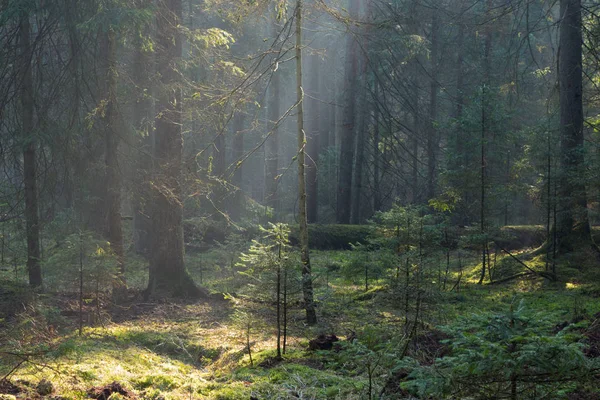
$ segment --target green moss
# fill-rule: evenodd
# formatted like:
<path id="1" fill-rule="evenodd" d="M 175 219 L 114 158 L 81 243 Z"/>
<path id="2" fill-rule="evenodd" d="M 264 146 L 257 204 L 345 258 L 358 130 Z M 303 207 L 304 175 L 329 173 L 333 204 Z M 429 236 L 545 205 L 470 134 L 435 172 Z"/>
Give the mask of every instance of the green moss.
<path id="1" fill-rule="evenodd" d="M 172 376 L 164 375 L 147 375 L 133 381 L 136 389 L 144 389 L 151 388 L 158 389 L 162 391 L 169 391 L 174 389 L 180 386 L 178 381 Z"/>

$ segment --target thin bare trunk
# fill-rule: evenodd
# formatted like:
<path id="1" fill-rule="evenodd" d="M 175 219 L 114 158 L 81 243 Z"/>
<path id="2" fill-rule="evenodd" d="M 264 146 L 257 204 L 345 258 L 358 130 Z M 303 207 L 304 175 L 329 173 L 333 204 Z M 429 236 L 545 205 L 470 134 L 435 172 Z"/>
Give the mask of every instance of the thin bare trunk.
<path id="1" fill-rule="evenodd" d="M 367 104 L 366 97 L 367 88 L 364 88 L 360 98 L 362 112 L 359 118 L 359 124 L 357 132 L 356 161 L 354 175 L 354 190 L 353 194 L 354 198 L 352 202 L 352 211 L 351 220 L 353 224 L 359 224 L 361 221 L 361 205 L 363 170 L 365 155 L 365 134 L 370 121 L 370 108 Z"/>
<path id="2" fill-rule="evenodd" d="M 116 39 L 113 28 L 108 28 L 103 39 L 105 39 L 107 68 L 104 72 L 106 81 L 105 88 L 105 103 L 104 124 L 106 181 L 105 185 L 106 189 L 106 237 L 110 243 L 111 248 L 116 255 L 118 266 L 118 277 L 115 289 L 123 289 L 125 285 L 124 270 L 124 259 L 123 236 L 121 218 L 121 175 L 118 164 L 118 158 L 119 136 L 116 125 L 117 115 L 117 92 L 116 49 Z"/>
<path id="3" fill-rule="evenodd" d="M 21 100 L 22 138 L 24 145 L 23 160 L 25 198 L 26 237 L 27 241 L 27 265 L 30 287 L 42 287 L 42 282 L 40 244 L 40 232 L 38 210 L 38 199 L 36 157 L 36 143 L 34 131 L 34 111 L 32 61 L 32 52 L 30 40 L 30 28 L 29 15 L 25 13 L 21 16 L 20 29 L 21 61 Z"/>
<path id="4" fill-rule="evenodd" d="M 373 179 L 373 208 L 375 212 L 380 211 L 382 206 L 381 197 L 381 179 L 380 175 L 381 163 L 381 152 L 379 148 L 380 136 L 379 122 L 380 115 L 378 106 L 375 104 L 374 109 L 373 143 L 373 162 L 374 166 Z M 374 88 L 374 92 L 375 102 L 379 97 L 379 83 L 377 79 L 375 79 Z"/>
<path id="5" fill-rule="evenodd" d="M 306 137 L 304 132 L 303 111 L 303 101 L 304 95 L 302 85 L 302 0 L 297 0 L 296 11 L 296 83 L 298 108 L 297 119 L 298 151 L 298 180 L 299 214 L 300 242 L 302 269 L 302 287 L 304 299 L 307 322 L 314 325 L 317 321 L 313 293 L 312 277 L 309 251 L 308 226 L 307 220 L 306 199 L 305 166 Z"/>
<path id="6" fill-rule="evenodd" d="M 431 31 L 431 51 L 430 56 L 432 68 L 431 69 L 429 121 L 429 134 L 427 138 L 427 162 L 428 166 L 427 193 L 429 199 L 434 198 L 436 193 L 437 177 L 437 157 L 439 142 L 437 124 L 437 114 L 438 78 L 437 70 L 439 38 L 439 25 L 438 9 L 434 7 L 433 11 Z"/>
<path id="7" fill-rule="evenodd" d="M 308 157 L 306 168 L 307 172 L 307 217 L 308 223 L 316 223 L 318 220 L 318 190 L 317 173 L 320 142 L 320 89 L 320 66 L 318 53 L 310 55 L 310 97 L 307 101 L 307 108 L 309 116 L 309 126 L 307 151 Z"/>
<path id="8" fill-rule="evenodd" d="M 280 77 L 281 71 L 276 64 L 273 66 L 273 72 L 271 77 L 270 90 L 270 98 L 268 108 L 269 132 L 272 132 L 266 143 L 265 188 L 265 196 L 266 204 L 276 210 L 278 209 L 277 185 L 279 162 L 278 163 L 279 145 L 279 130 L 277 124 L 280 117 Z M 273 23 L 272 28 L 272 37 L 277 38 L 279 33 L 277 24 Z M 277 63 L 275 59 L 273 63 Z"/>

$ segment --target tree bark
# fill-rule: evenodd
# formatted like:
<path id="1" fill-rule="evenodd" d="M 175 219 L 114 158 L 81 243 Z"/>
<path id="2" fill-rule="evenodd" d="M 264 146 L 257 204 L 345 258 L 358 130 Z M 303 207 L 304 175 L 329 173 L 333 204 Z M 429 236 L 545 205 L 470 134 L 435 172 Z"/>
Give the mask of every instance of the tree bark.
<path id="1" fill-rule="evenodd" d="M 242 165 L 237 165 L 237 162 L 241 160 L 244 154 L 244 134 L 243 132 L 245 116 L 242 112 L 237 112 L 233 118 L 233 129 L 232 157 L 234 165 L 234 169 L 232 183 L 234 187 L 231 189 L 235 192 L 232 197 L 231 208 L 229 213 L 231 218 L 236 222 L 240 219 L 244 205 L 244 198 L 242 188 L 243 172 Z"/>
<path id="2" fill-rule="evenodd" d="M 71 90 L 71 115 L 69 125 L 71 135 L 77 134 L 81 128 L 81 119 L 80 108 L 81 96 L 79 71 L 81 60 L 81 54 L 80 43 L 77 32 L 77 15 L 76 10 L 77 0 L 65 0 L 64 4 L 66 11 L 65 16 L 68 35 L 70 57 L 69 71 L 72 84 Z M 65 205 L 67 209 L 72 209 L 75 205 L 75 193 L 77 173 L 67 164 L 65 167 Z M 74 145 L 70 145 L 65 148 L 65 158 L 76 160 L 76 150 Z"/>
<path id="3" fill-rule="evenodd" d="M 270 99 L 268 109 L 269 128 L 270 136 L 267 140 L 266 144 L 265 187 L 265 199 L 267 205 L 277 211 L 278 207 L 277 185 L 278 181 L 278 175 L 279 131 L 277 123 L 280 117 L 280 78 L 281 70 L 274 64 L 273 71 L 271 78 L 270 91 Z M 272 27 L 272 35 L 275 40 L 279 34 L 277 25 L 273 22 Z M 279 62 L 275 58 L 274 63 Z"/>
<path id="4" fill-rule="evenodd" d="M 357 131 L 356 162 L 354 176 L 354 190 L 353 194 L 351 222 L 354 224 L 359 224 L 361 220 L 361 206 L 362 184 L 365 148 L 365 132 L 369 124 L 370 109 L 367 105 L 366 96 L 367 88 L 363 86 L 360 98 L 361 108 L 362 108 Z M 366 77 L 364 68 L 362 76 Z"/>
<path id="5" fill-rule="evenodd" d="M 432 10 L 433 14 L 431 28 L 431 51 L 430 56 L 431 62 L 430 83 L 429 132 L 427 139 L 427 158 L 428 170 L 427 191 L 428 199 L 434 198 L 437 184 L 437 156 L 439 143 L 437 125 L 437 112 L 438 80 L 437 72 L 439 31 L 439 20 L 437 7 Z"/>
<path id="6" fill-rule="evenodd" d="M 491 82 L 491 61 L 492 39 L 492 31 L 488 21 L 486 28 L 484 55 L 484 82 L 482 87 L 481 110 L 481 127 L 480 150 L 480 232 L 482 239 L 482 250 L 481 254 L 482 260 L 482 267 L 480 277 L 478 284 L 482 284 L 484 280 L 486 271 L 487 248 L 486 225 L 486 177 L 487 172 L 486 149 L 487 132 L 488 90 L 487 90 Z M 486 18 L 491 19 L 491 14 L 493 7 L 492 0 L 487 0 L 487 5 Z"/>
<path id="7" fill-rule="evenodd" d="M 36 160 L 36 144 L 34 128 L 34 111 L 32 61 L 32 50 L 30 40 L 30 27 L 29 16 L 25 11 L 21 17 L 19 30 L 21 50 L 21 108 L 22 132 L 24 145 L 23 156 L 26 231 L 27 245 L 27 267 L 30 287 L 42 287 L 42 282 L 40 243 L 40 237 Z"/>
<path id="8" fill-rule="evenodd" d="M 409 62 L 409 69 L 412 76 L 410 84 L 411 93 L 410 94 L 410 103 L 412 118 L 412 131 L 409 140 L 409 145 L 410 149 L 407 155 L 411 162 L 410 169 L 410 204 L 417 204 L 422 200 L 419 185 L 419 137 L 421 134 L 421 123 L 419 94 L 419 67 L 420 61 L 417 54 Z M 419 34 L 418 21 L 416 20 L 418 1 L 412 1 L 410 12 L 411 17 L 409 24 L 410 33 L 417 35 Z"/>
<path id="9" fill-rule="evenodd" d="M 307 101 L 307 106 L 310 122 L 308 135 L 308 158 L 306 167 L 307 171 L 307 215 L 308 223 L 317 223 L 318 219 L 318 191 L 317 172 L 320 143 L 320 107 L 319 103 L 320 99 L 320 89 L 319 91 L 320 80 L 319 57 L 317 53 L 310 56 L 310 97 Z"/>
<path id="10" fill-rule="evenodd" d="M 582 87 L 582 33 L 581 0 L 560 0 L 560 15 L 562 19 L 560 25 L 559 75 L 560 97 L 560 171 L 558 200 L 559 210 L 555 224 L 557 239 L 557 251 L 558 255 L 570 252 L 576 248 L 592 242 L 588 216 L 585 180 Z"/>
<path id="11" fill-rule="evenodd" d="M 355 138 L 356 88 L 356 82 L 358 71 L 358 44 L 354 36 L 349 32 L 346 39 L 346 55 L 344 77 L 344 99 L 343 122 L 341 136 L 338 183 L 336 217 L 337 223 L 344 224 L 349 224 L 351 215 L 352 188 L 352 184 Z M 350 4 L 349 11 L 350 17 L 356 19 L 359 12 L 359 4 L 358 0 L 350 0 Z"/>
<path id="12" fill-rule="evenodd" d="M 124 271 L 124 258 L 123 237 L 121 217 L 121 174 L 119 170 L 118 159 L 119 135 L 117 131 L 117 101 L 116 40 L 115 33 L 112 28 L 107 28 L 103 38 L 105 45 L 107 68 L 103 73 L 106 80 L 104 95 L 105 106 L 103 122 L 105 145 L 105 182 L 106 192 L 105 196 L 106 216 L 106 230 L 105 235 L 117 259 L 118 267 L 118 288 L 123 288 L 125 284 Z"/>
<path id="13" fill-rule="evenodd" d="M 136 99 L 133 109 L 133 125 L 138 131 L 140 137 L 136 163 L 136 174 L 133 178 L 133 233 L 134 248 L 136 253 L 148 256 L 151 246 L 151 238 L 150 201 L 151 195 L 148 188 L 151 177 L 154 134 L 151 122 L 152 109 L 153 105 L 152 98 L 153 86 L 149 78 L 154 62 L 149 52 L 143 49 L 141 39 L 137 38 L 135 44 L 132 76 L 137 88 Z M 148 0 L 137 0 L 135 5 L 139 8 L 148 8 Z M 148 33 L 146 28 L 145 33 Z"/>
<path id="14" fill-rule="evenodd" d="M 299 207 L 299 220 L 300 240 L 302 271 L 302 286 L 307 323 L 310 324 L 315 324 L 317 319 L 314 301 L 311 268 L 309 252 L 309 245 L 306 200 L 305 164 L 306 136 L 304 131 L 303 112 L 303 101 L 304 95 L 302 83 L 302 0 L 297 0 L 296 9 L 296 44 L 295 48 L 296 56 L 296 84 L 298 109 L 297 120 L 298 150 L 298 185 Z"/>
<path id="15" fill-rule="evenodd" d="M 375 212 L 380 211 L 382 207 L 381 194 L 381 179 L 380 175 L 381 165 L 381 151 L 379 150 L 380 134 L 380 129 L 379 125 L 380 117 L 379 108 L 376 102 L 374 109 L 373 143 L 373 162 L 374 166 L 373 173 L 373 209 Z M 379 83 L 378 79 L 375 79 L 374 86 L 374 92 L 375 102 L 379 97 Z"/>
<path id="16" fill-rule="evenodd" d="M 149 282 L 146 294 L 152 297 L 178 296 L 197 297 L 206 296 L 206 292 L 195 284 L 185 268 L 184 260 L 183 213 L 181 182 L 182 172 L 183 138 L 181 128 L 181 96 L 180 79 L 175 67 L 182 53 L 182 45 L 178 27 L 181 20 L 182 8 L 182 0 L 165 0 L 158 3 L 157 30 L 156 44 L 157 70 L 160 77 L 160 85 L 158 89 L 154 157 L 156 165 L 153 183 L 152 241 Z"/>

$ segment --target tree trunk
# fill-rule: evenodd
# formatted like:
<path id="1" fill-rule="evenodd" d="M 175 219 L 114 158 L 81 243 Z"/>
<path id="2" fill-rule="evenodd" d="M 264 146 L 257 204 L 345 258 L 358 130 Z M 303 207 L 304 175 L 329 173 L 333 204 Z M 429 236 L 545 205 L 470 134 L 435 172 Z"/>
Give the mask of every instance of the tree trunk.
<path id="1" fill-rule="evenodd" d="M 280 76 L 281 72 L 279 68 L 274 65 L 271 78 L 270 91 L 270 101 L 268 107 L 268 114 L 269 124 L 268 124 L 270 135 L 266 142 L 265 195 L 266 205 L 273 208 L 276 212 L 279 206 L 277 192 L 278 174 L 279 132 L 277 123 L 280 117 Z M 278 26 L 274 22 L 272 26 L 273 31 L 272 34 L 273 38 L 278 38 Z M 274 64 L 278 61 L 274 59 Z"/>
<path id="2" fill-rule="evenodd" d="M 414 87 L 413 119 L 412 134 L 409 141 L 410 143 L 410 153 L 408 157 L 411 161 L 411 176 L 410 180 L 411 194 L 411 203 L 416 204 L 420 201 L 419 178 L 419 146 L 418 137 L 420 133 L 419 113 L 418 86 L 415 78 L 413 83 Z"/>
<path id="3" fill-rule="evenodd" d="M 306 313 L 307 323 L 312 324 L 316 324 L 317 320 L 313 294 L 312 277 L 309 250 L 308 225 L 307 221 L 306 198 L 305 163 L 306 138 L 303 123 L 303 102 L 304 94 L 302 84 L 302 0 L 297 0 L 296 11 L 296 45 L 295 49 L 296 55 L 296 83 L 298 108 L 297 119 L 298 151 L 298 185 L 299 207 L 299 219 L 300 241 L 302 269 L 302 287 Z"/>
<path id="4" fill-rule="evenodd" d="M 121 174 L 118 163 L 119 134 L 116 130 L 117 108 L 116 42 L 115 33 L 112 28 L 107 28 L 103 38 L 106 53 L 107 67 L 103 73 L 106 80 L 104 95 L 105 107 L 104 118 L 105 158 L 106 173 L 105 178 L 106 195 L 105 199 L 106 213 L 106 231 L 105 235 L 117 259 L 118 267 L 118 288 L 123 288 L 125 284 L 124 271 L 124 259 L 123 236 L 121 218 Z"/>
<path id="5" fill-rule="evenodd" d="M 19 28 L 21 49 L 21 103 L 22 133 L 24 145 L 23 156 L 26 231 L 27 245 L 27 265 L 30 287 L 42 287 L 40 244 L 40 232 L 38 210 L 38 197 L 36 163 L 36 141 L 34 135 L 34 111 L 32 61 L 32 51 L 30 41 L 30 27 L 29 16 L 26 12 L 22 14 Z"/>
<path id="6" fill-rule="evenodd" d="M 465 32 L 465 25 L 463 15 L 464 3 L 460 2 L 460 9 L 461 11 L 457 22 L 458 26 L 456 72 L 456 98 L 455 113 L 454 117 L 456 121 L 454 136 L 454 142 L 456 154 L 456 158 L 451 165 L 451 169 L 458 172 L 459 176 L 466 172 L 466 167 L 469 163 L 469 154 L 466 150 L 467 133 L 463 131 L 463 124 L 464 92 L 465 88 L 464 81 L 464 65 L 465 48 L 464 44 Z M 469 211 L 466 207 L 461 207 L 459 216 L 461 225 L 469 225 L 471 219 Z M 470 189 L 465 189 L 464 200 L 463 204 L 470 204 L 472 195 Z M 457 185 L 465 186 L 457 181 Z"/>
<path id="7" fill-rule="evenodd" d="M 557 237 L 557 251 L 558 255 L 570 252 L 576 248 L 592 242 L 588 217 L 585 181 L 584 148 L 582 90 L 582 33 L 581 0 L 560 0 L 560 14 L 562 19 L 560 25 L 559 75 L 560 97 L 560 171 L 558 205 L 558 214 L 555 226 Z"/>
<path id="8" fill-rule="evenodd" d="M 350 224 L 351 208 L 351 200 L 355 137 L 356 89 L 357 85 L 358 65 L 358 44 L 355 38 L 352 34 L 348 33 L 346 39 L 346 55 L 344 77 L 344 99 L 343 122 L 341 136 L 337 200 L 336 219 L 338 224 Z M 350 17 L 356 19 L 359 12 L 359 4 L 358 0 L 350 0 L 350 4 L 349 11 Z"/>
<path id="9" fill-rule="evenodd" d="M 68 36 L 70 56 L 69 72 L 72 83 L 71 102 L 71 115 L 69 123 L 70 133 L 72 135 L 78 134 L 81 128 L 81 121 L 80 106 L 81 98 L 79 70 L 80 66 L 81 54 L 80 43 L 77 31 L 76 9 L 77 0 L 65 0 L 65 9 L 66 27 L 68 31 Z M 69 164 L 65 164 L 65 208 L 72 209 L 75 205 L 75 191 L 77 174 L 82 172 L 73 171 Z M 65 148 L 65 158 L 76 160 L 76 152 L 75 145 L 70 145 Z"/>
<path id="10" fill-rule="evenodd" d="M 153 86 L 149 77 L 154 64 L 149 52 L 144 50 L 141 38 L 137 38 L 135 44 L 132 76 L 137 88 L 136 99 L 133 108 L 133 125 L 138 131 L 140 138 L 135 170 L 136 174 L 133 178 L 133 238 L 135 251 L 139 254 L 148 255 L 151 247 L 151 237 L 150 202 L 151 194 L 148 189 L 151 177 L 154 134 L 151 123 Z M 136 4 L 138 8 L 148 8 L 148 0 L 137 0 Z"/>
<path id="11" fill-rule="evenodd" d="M 354 190 L 353 194 L 351 222 L 354 224 L 359 224 L 361 220 L 361 207 L 362 183 L 365 148 L 365 132 L 369 124 L 370 109 L 367 105 L 366 96 L 367 88 L 363 86 L 360 101 L 362 110 L 359 119 L 359 123 L 357 133 L 356 162 L 354 176 Z M 362 76 L 366 78 L 364 69 Z"/>
<path id="12" fill-rule="evenodd" d="M 427 191 L 428 199 L 434 198 L 437 184 L 437 178 L 436 174 L 437 164 L 437 156 L 439 143 L 437 127 L 437 111 L 438 79 L 437 73 L 439 30 L 438 24 L 439 24 L 438 10 L 435 8 L 431 11 L 433 12 L 431 30 L 431 54 L 430 52 L 431 66 L 430 100 L 429 117 L 430 123 L 429 130 L 429 134 L 427 138 L 427 158 L 428 170 Z"/>
<path id="13" fill-rule="evenodd" d="M 309 57 L 311 62 L 310 69 L 310 97 L 307 101 L 307 106 L 310 123 L 308 135 L 308 144 L 307 177 L 307 215 L 308 223 L 317 223 L 318 219 L 318 197 L 317 164 L 319 155 L 320 141 L 320 103 L 320 92 L 319 88 L 320 84 L 320 66 L 318 54 L 313 54 Z M 315 37 L 314 42 L 317 42 Z"/>
<path id="14" fill-rule="evenodd" d="M 153 183 L 152 241 L 149 282 L 146 295 L 153 297 L 178 296 L 199 297 L 207 295 L 204 290 L 195 285 L 185 268 L 184 260 L 183 213 L 181 182 L 182 171 L 183 138 L 181 128 L 181 90 L 179 86 L 180 80 L 174 64 L 181 58 L 182 47 L 178 26 L 181 20 L 182 6 L 181 0 L 165 0 L 158 3 L 156 50 L 157 60 L 157 67 L 161 85 L 158 89 L 154 156 L 156 167 Z"/>
<path id="15" fill-rule="evenodd" d="M 482 284 L 485 277 L 486 269 L 486 251 L 487 247 L 486 226 L 486 176 L 487 170 L 486 151 L 487 129 L 487 119 L 488 103 L 487 105 L 488 88 L 491 82 L 491 61 L 492 39 L 492 31 L 488 23 L 486 30 L 484 53 L 484 81 L 482 89 L 481 110 L 481 127 L 480 150 L 480 232 L 482 239 L 482 267 L 480 277 L 478 284 Z M 491 19 L 492 6 L 492 0 L 487 0 L 487 8 L 486 15 L 488 19 Z"/>
<path id="16" fill-rule="evenodd" d="M 379 150 L 380 134 L 380 129 L 379 125 L 380 117 L 379 108 L 377 102 L 374 106 L 374 115 L 373 138 L 373 162 L 374 166 L 373 173 L 373 206 L 374 212 L 380 211 L 382 207 L 381 196 L 380 174 L 381 164 L 381 151 Z M 377 78 L 375 78 L 374 87 L 374 93 L 375 103 L 379 98 L 379 82 Z"/>
<path id="17" fill-rule="evenodd" d="M 419 185 L 419 137 L 421 134 L 421 126 L 419 92 L 419 81 L 420 83 L 419 73 L 421 61 L 416 54 L 409 62 L 409 68 L 412 78 L 409 86 L 412 92 L 409 99 L 410 103 L 412 118 L 412 131 L 409 140 L 410 150 L 407 151 L 407 157 L 411 162 L 410 168 L 411 172 L 410 181 L 410 190 L 411 194 L 410 199 L 411 204 L 417 204 L 422 200 Z M 410 33 L 417 35 L 419 34 L 418 23 L 416 20 L 418 1 L 413 1 L 411 6 L 410 13 L 412 17 L 409 24 Z"/>
<path id="18" fill-rule="evenodd" d="M 337 77 L 333 77 L 332 90 L 329 109 L 329 129 L 327 139 L 326 147 L 336 147 L 337 127 L 337 111 L 338 107 L 337 103 L 338 87 L 338 81 Z M 336 70 L 336 58 L 332 56 L 331 65 L 331 70 L 335 72 Z"/>
<path id="19" fill-rule="evenodd" d="M 235 221 L 239 221 L 244 205 L 244 196 L 241 188 L 242 186 L 243 174 L 242 165 L 237 165 L 237 162 L 241 160 L 244 154 L 244 134 L 243 132 L 245 116 L 242 112 L 237 112 L 233 118 L 233 125 L 232 162 L 234 165 L 234 169 L 232 183 L 235 188 L 231 188 L 234 192 L 232 197 L 231 208 L 229 213 L 231 218 Z"/>

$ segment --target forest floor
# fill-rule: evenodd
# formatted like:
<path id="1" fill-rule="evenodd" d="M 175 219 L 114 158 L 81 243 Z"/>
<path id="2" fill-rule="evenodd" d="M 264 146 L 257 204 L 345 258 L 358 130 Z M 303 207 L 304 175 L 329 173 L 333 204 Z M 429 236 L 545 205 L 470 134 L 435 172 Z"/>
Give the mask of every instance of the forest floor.
<path id="1" fill-rule="evenodd" d="M 19 311 L 0 323 L 0 380 L 0 398 L 97 399 L 326 399 L 413 398 L 401 383 L 407 379 L 406 366 L 398 364 L 398 346 L 404 358 L 429 368 L 451 353 L 453 332 L 460 333 L 469 318 L 514 313 L 519 306 L 528 321 L 535 321 L 550 337 L 572 323 L 577 324 L 579 335 L 575 340 L 589 358 L 600 356 L 600 282 L 597 271 L 589 276 L 572 267 L 559 283 L 549 283 L 538 277 L 497 284 L 476 285 L 479 269 L 475 253 L 465 257 L 460 286 L 452 289 L 461 274 L 453 269 L 448 276 L 445 291 L 441 282 L 431 281 L 406 315 L 406 293 L 396 289 L 386 278 L 374 276 L 366 289 L 360 274 L 353 278 L 343 273 L 349 251 L 317 251 L 312 254 L 320 322 L 315 326 L 306 326 L 300 302 L 291 303 L 287 347 L 282 361 L 275 359 L 276 335 L 274 306 L 259 302 L 243 305 L 256 310 L 251 320 L 241 321 L 238 312 L 240 299 L 235 294 L 229 300 L 144 302 L 139 295 L 126 305 L 116 308 L 90 297 L 84 307 L 84 326 L 81 336 L 78 330 L 79 308 L 76 294 L 62 292 L 31 296 L 22 293 L 15 287 L 0 285 L 0 307 Z M 567 388 L 548 389 L 544 398 L 591 399 L 600 398 L 593 388 L 573 381 Z M 192 256 L 188 265 L 196 279 L 215 292 L 234 291 L 231 281 L 216 278 L 222 273 L 200 271 Z M 340 341 L 332 350 L 309 351 L 309 342 L 320 334 L 335 335 Z M 139 271 L 130 271 L 130 283 L 142 285 L 144 272 L 140 262 Z M 248 326 L 253 359 L 251 365 L 246 343 Z M 406 331 L 412 318 L 418 321 L 414 330 Z M 464 328 L 465 332 L 476 334 L 473 328 Z"/>

